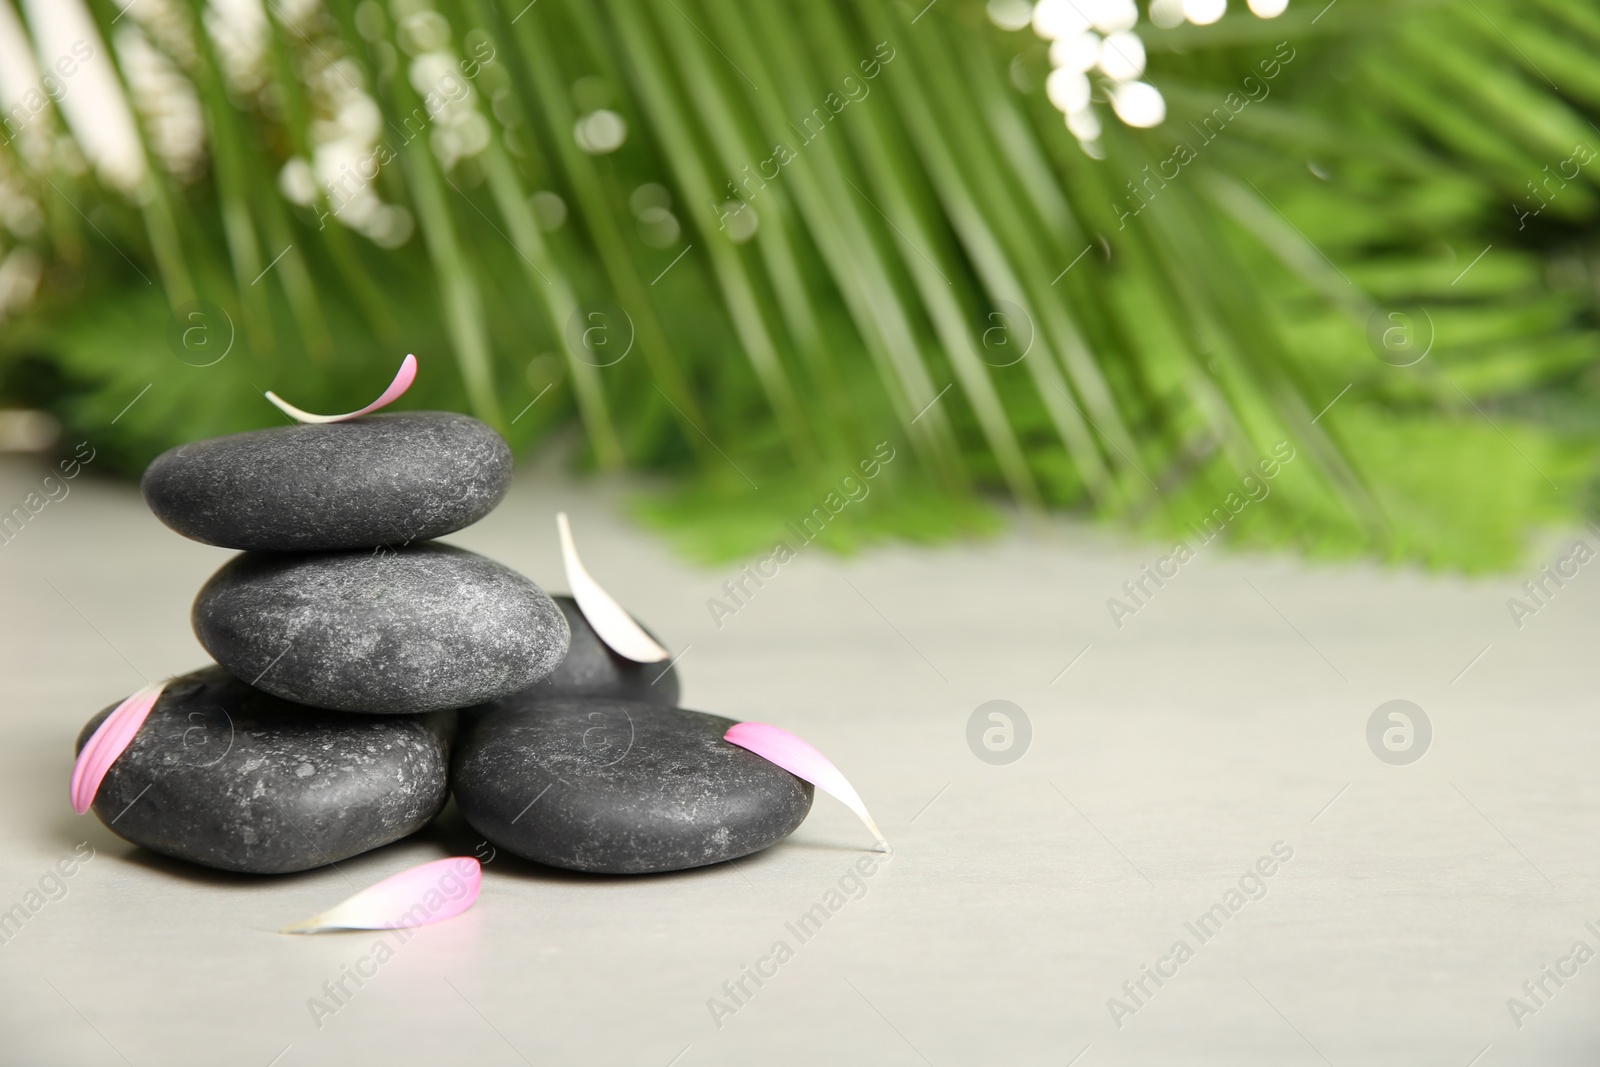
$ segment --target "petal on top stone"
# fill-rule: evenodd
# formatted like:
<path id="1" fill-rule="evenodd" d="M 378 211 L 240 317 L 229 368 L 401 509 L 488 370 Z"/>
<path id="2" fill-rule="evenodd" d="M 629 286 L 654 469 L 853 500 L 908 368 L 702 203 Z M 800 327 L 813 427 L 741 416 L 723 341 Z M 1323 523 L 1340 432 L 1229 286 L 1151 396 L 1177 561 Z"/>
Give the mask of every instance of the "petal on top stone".
<path id="1" fill-rule="evenodd" d="M 386 390 L 375 401 L 356 411 L 337 415 L 319 415 L 306 412 L 283 400 L 270 390 L 264 396 L 286 414 L 300 423 L 330 423 L 350 420 L 376 411 L 388 405 L 405 393 L 413 382 L 417 373 L 417 360 L 413 354 L 408 354 L 403 361 L 395 377 Z"/>

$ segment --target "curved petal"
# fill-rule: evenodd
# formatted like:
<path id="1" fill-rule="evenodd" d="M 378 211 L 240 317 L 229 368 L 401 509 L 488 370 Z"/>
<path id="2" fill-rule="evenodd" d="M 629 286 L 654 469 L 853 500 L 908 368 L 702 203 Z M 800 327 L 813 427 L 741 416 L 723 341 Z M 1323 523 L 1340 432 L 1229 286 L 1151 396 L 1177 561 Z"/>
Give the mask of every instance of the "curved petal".
<path id="1" fill-rule="evenodd" d="M 830 794 L 850 808 L 874 835 L 881 851 L 890 852 L 889 845 L 854 788 L 837 768 L 813 746 L 789 732 L 771 725 L 752 722 L 742 722 L 734 725 L 723 735 L 726 741 L 751 751 Z"/>
<path id="2" fill-rule="evenodd" d="M 403 361 L 394 379 L 379 398 L 359 410 L 339 415 L 319 415 L 306 412 L 283 400 L 270 390 L 264 396 L 286 414 L 300 423 L 323 424 L 350 420 L 376 411 L 388 405 L 405 393 L 413 382 L 417 372 L 417 361 L 414 355 L 408 354 Z"/>
<path id="3" fill-rule="evenodd" d="M 620 655 L 637 662 L 658 662 L 670 658 L 670 653 L 649 636 L 615 600 L 591 577 L 578 557 L 566 512 L 559 512 L 557 517 L 566 574 L 571 592 L 585 618 L 605 643 Z"/>
<path id="4" fill-rule="evenodd" d="M 106 718 L 83 746 L 74 765 L 69 784 L 69 794 L 74 811 L 81 815 L 89 810 L 106 773 L 131 742 L 163 691 L 166 683 L 162 682 L 145 686 L 121 702 Z"/>
<path id="5" fill-rule="evenodd" d="M 313 933 L 331 930 L 410 928 L 435 923 L 463 913 L 477 901 L 481 885 L 481 866 L 476 859 L 469 857 L 451 857 L 422 864 L 387 878 L 359 892 L 316 916 L 282 927 L 281 933 Z M 440 903 L 430 905 L 430 897 Z"/>

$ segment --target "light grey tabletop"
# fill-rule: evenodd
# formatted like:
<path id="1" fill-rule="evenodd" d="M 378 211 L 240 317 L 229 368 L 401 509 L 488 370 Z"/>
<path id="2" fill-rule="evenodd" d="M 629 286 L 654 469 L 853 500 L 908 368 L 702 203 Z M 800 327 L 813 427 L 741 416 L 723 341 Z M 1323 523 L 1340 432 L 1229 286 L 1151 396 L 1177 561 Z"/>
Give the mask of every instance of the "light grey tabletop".
<path id="1" fill-rule="evenodd" d="M 1168 550 L 1064 525 L 936 551 L 899 546 L 843 561 L 809 547 L 718 628 L 706 604 L 739 567 L 693 568 L 624 520 L 623 490 L 531 471 L 489 519 L 449 539 L 515 566 L 552 590 L 563 590 L 553 512 L 569 510 L 591 571 L 681 655 L 686 706 L 782 724 L 814 742 L 852 778 L 896 849 L 886 861 L 845 807 L 823 796 L 791 839 L 739 863 L 657 878 L 578 878 L 499 856 L 486 865 L 481 900 L 465 916 L 417 931 L 376 965 L 376 932 L 293 938 L 273 931 L 408 865 L 478 847 L 453 810 L 425 834 L 322 871 L 259 880 L 209 873 L 139 851 L 66 803 L 72 737 L 93 712 L 153 679 L 205 663 L 187 622 L 193 592 L 230 553 L 181 540 L 147 514 L 133 487 L 81 478 L 0 550 L 0 666 L 8 734 L 0 753 L 0 911 L 21 904 L 27 919 L 0 937 L 0 1062 L 6 1065 L 611 1064 L 975 1064 L 1568 1065 L 1593 1062 L 1600 1039 L 1600 909 L 1593 831 L 1600 814 L 1595 679 L 1600 570 L 1585 566 L 1517 629 L 1506 602 L 1537 569 L 1483 581 L 1202 550 L 1118 629 L 1105 602 Z M 1414 701 L 1432 725 L 1426 756 L 1406 765 L 1381 760 L 1368 742 L 1369 718 L 1392 699 Z M 968 744 L 969 718 L 997 698 L 1022 708 L 1033 736 L 1019 761 L 991 765 Z M 0 510 L 24 498 L 43 472 L 14 460 L 0 464 Z M 46 873 L 75 850 L 94 856 L 56 886 Z M 803 941 L 790 927 L 819 904 L 828 918 Z M 1580 531 L 1541 548 L 1539 565 L 1557 555 Z"/>

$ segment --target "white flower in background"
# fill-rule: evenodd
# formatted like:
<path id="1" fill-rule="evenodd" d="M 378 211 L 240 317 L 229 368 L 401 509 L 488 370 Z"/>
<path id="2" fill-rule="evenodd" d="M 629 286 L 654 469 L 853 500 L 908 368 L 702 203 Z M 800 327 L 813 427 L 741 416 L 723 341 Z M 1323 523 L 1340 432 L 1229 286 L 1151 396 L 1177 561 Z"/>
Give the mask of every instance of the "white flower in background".
<path id="1" fill-rule="evenodd" d="M 1090 28 L 1089 21 L 1080 8 L 1069 0 L 1039 0 L 1032 11 L 1031 24 L 1035 32 L 1040 38 L 1051 41 L 1087 32 Z"/>
<path id="2" fill-rule="evenodd" d="M 1040 38 L 1050 42 L 1049 59 L 1052 70 L 1045 83 L 1046 96 L 1065 117 L 1067 127 L 1090 157 L 1104 158 L 1098 142 L 1103 127 L 1095 110 L 1096 90 L 1119 120 L 1132 127 L 1149 128 L 1165 120 L 1166 106 L 1160 91 L 1142 79 L 1148 62 L 1144 42 L 1136 31 L 1140 12 L 1133 0 L 1038 0 L 1024 19 L 1027 0 L 988 0 L 986 9 L 991 21 L 1000 28 L 1012 32 L 1029 25 Z M 1224 16 L 1228 0 L 1150 0 L 1148 12 L 1151 23 L 1159 29 L 1171 29 L 1187 21 L 1196 25 L 1210 25 Z M 1251 13 L 1262 18 L 1275 18 L 1286 10 L 1289 0 L 1246 0 Z"/>
<path id="3" fill-rule="evenodd" d="M 206 168 L 206 128 L 199 97 L 191 78 L 199 57 L 188 13 L 178 0 L 142 0 L 126 9 L 128 18 L 113 30 L 113 43 L 127 92 L 144 130 L 147 145 L 168 172 L 184 184 L 199 180 Z"/>
<path id="4" fill-rule="evenodd" d="M 1090 100 L 1091 88 L 1087 75 L 1067 68 L 1057 68 L 1051 72 L 1046 81 L 1046 93 L 1051 102 L 1065 114 L 1070 114 L 1087 108 Z"/>
<path id="5" fill-rule="evenodd" d="M 574 127 L 574 137 L 580 149 L 590 154 L 606 154 L 616 150 L 625 142 L 627 134 L 626 120 L 617 112 L 602 108 L 589 113 L 578 119 Z"/>
<path id="6" fill-rule="evenodd" d="M 318 189 L 314 172 L 309 164 L 304 158 L 296 156 L 288 160 L 280 170 L 278 177 L 278 184 L 281 194 L 292 203 L 302 207 L 310 207 L 315 201 Z"/>
<path id="7" fill-rule="evenodd" d="M 1066 114 L 1066 123 L 1070 132 L 1081 141 L 1090 142 L 1096 142 L 1102 131 L 1102 126 L 1099 118 L 1093 109 L 1086 108 Z"/>
<path id="8" fill-rule="evenodd" d="M 1113 34 L 1131 30 L 1138 22 L 1138 10 L 1133 0 L 1080 0 L 1083 9 L 1089 17 L 1092 27 L 1104 34 Z"/>
<path id="9" fill-rule="evenodd" d="M 1217 21 L 1225 14 L 1227 6 L 1227 0 L 1184 0 L 1183 11 L 1187 20 L 1197 25 L 1209 25 Z"/>
<path id="10" fill-rule="evenodd" d="M 1151 0 L 1149 7 L 1149 17 L 1153 25 L 1161 29 L 1169 29 L 1177 27 L 1186 21 L 1184 13 L 1184 0 Z"/>
<path id="11" fill-rule="evenodd" d="M 180 0 L 140 0 L 136 5 L 129 4 L 124 9 L 130 20 L 138 24 L 155 47 L 164 52 L 183 70 L 193 70 L 199 60 L 188 14 Z"/>
<path id="12" fill-rule="evenodd" d="M 194 87 L 168 55 L 153 45 L 140 26 L 131 19 L 116 30 L 115 43 L 120 65 L 135 107 L 143 121 L 150 146 L 167 171 L 183 183 L 194 182 L 205 170 L 205 125 L 199 99 Z"/>
<path id="13" fill-rule="evenodd" d="M 301 33 L 308 33 L 313 30 L 316 18 L 321 12 L 321 0 L 272 0 L 271 6 L 273 15 L 291 29 Z"/>
<path id="14" fill-rule="evenodd" d="M 1101 39 L 1098 34 L 1089 31 L 1056 39 L 1050 47 L 1049 56 L 1052 67 L 1086 73 L 1095 67 L 1101 60 Z"/>
<path id="15" fill-rule="evenodd" d="M 379 106 L 368 90 L 362 66 L 345 53 L 346 46 L 318 0 L 210 0 L 203 17 L 206 29 L 228 69 L 229 86 L 273 116 L 281 106 L 272 82 L 267 49 L 272 31 L 268 14 L 286 27 L 283 38 L 304 90 L 310 116 L 307 132 L 308 155 L 289 158 L 276 174 L 279 191 L 291 203 L 317 211 L 320 226 L 333 219 L 383 247 L 398 247 L 411 237 L 415 221 L 404 207 L 388 204 L 379 197 L 379 173 L 402 149 L 398 134 L 386 130 Z M 420 135 L 433 121 L 420 111 L 406 128 L 406 135 Z"/>
<path id="16" fill-rule="evenodd" d="M 413 57 L 407 71 L 409 81 L 423 102 L 429 125 L 429 143 L 445 170 L 451 170 L 460 160 L 476 156 L 488 147 L 492 130 L 477 105 L 477 93 L 464 71 L 464 66 L 451 47 L 450 25 L 443 15 L 429 8 L 417 8 L 399 20 L 397 38 L 403 50 Z"/>
<path id="17" fill-rule="evenodd" d="M 1132 81 L 1116 85 L 1111 96 L 1113 111 L 1127 125 L 1138 128 L 1149 128 L 1160 124 L 1165 119 L 1165 102 L 1159 91 L 1146 82 Z"/>
<path id="18" fill-rule="evenodd" d="M 253 96 L 265 86 L 268 77 L 267 52 L 270 28 L 262 0 L 211 0 L 201 15 L 203 24 L 214 45 L 225 77 L 233 90 L 246 97 Z"/>
<path id="19" fill-rule="evenodd" d="M 988 0 L 986 10 L 992 22 L 1002 29 L 1009 31 L 1021 30 L 1029 25 L 1032 17 L 1032 5 L 1026 0 Z"/>
<path id="20" fill-rule="evenodd" d="M 386 206 L 376 193 L 377 175 L 385 154 L 379 151 L 379 135 L 382 131 L 381 114 L 375 101 L 366 91 L 361 68 L 347 57 L 335 58 L 324 48 L 301 52 L 314 111 L 310 127 L 310 169 L 334 216 L 343 224 L 377 241 L 387 221 Z M 295 181 L 292 171 L 288 181 Z"/>
<path id="21" fill-rule="evenodd" d="M 1145 72 L 1146 56 L 1142 39 L 1129 30 L 1109 35 L 1099 49 L 1098 66 L 1106 76 L 1117 82 L 1131 81 L 1140 77 Z"/>

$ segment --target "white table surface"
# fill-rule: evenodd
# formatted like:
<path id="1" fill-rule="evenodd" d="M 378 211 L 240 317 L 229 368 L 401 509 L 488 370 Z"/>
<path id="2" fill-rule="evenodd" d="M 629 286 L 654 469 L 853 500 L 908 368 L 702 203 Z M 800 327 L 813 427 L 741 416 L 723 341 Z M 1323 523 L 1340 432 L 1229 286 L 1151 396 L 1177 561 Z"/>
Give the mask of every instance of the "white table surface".
<path id="1" fill-rule="evenodd" d="M 207 662 L 187 624 L 193 592 L 230 554 L 180 539 L 144 511 L 133 486 L 81 478 L 0 552 L 0 664 L 7 738 L 0 750 L 0 911 L 22 901 L 52 866 L 86 841 L 95 853 L 0 949 L 0 1062 L 6 1065 L 677 1064 L 1398 1065 L 1592 1064 L 1600 1041 L 1600 962 L 1588 962 L 1516 1026 L 1506 1001 L 1581 941 L 1600 952 L 1596 859 L 1600 568 L 1586 568 L 1519 632 L 1504 603 L 1537 568 L 1486 580 L 1205 551 L 1119 632 L 1104 602 L 1166 549 L 1067 525 L 937 550 L 897 546 L 843 561 L 810 548 L 718 630 L 705 603 L 738 568 L 689 566 L 625 519 L 623 490 L 530 470 L 495 514 L 452 539 L 563 590 L 553 512 L 568 509 L 593 572 L 682 656 L 686 706 L 785 725 L 814 742 L 850 775 L 897 849 L 806 943 L 785 927 L 834 888 L 871 843 L 847 809 L 823 796 L 792 838 L 747 861 L 668 876 L 596 879 L 537 868 L 502 854 L 487 865 L 480 902 L 463 917 L 418 931 L 332 1014 L 316 1019 L 308 1003 L 389 935 L 282 936 L 273 931 L 415 862 L 474 850 L 478 840 L 452 812 L 422 835 L 327 869 L 275 879 L 219 875 L 136 850 L 66 803 L 73 736 L 92 713 L 142 684 Z M 1431 750 L 1411 766 L 1386 765 L 1367 748 L 1366 721 L 1381 702 L 1412 699 L 1435 727 Z M 966 722 L 978 704 L 999 697 L 1025 709 L 1035 736 L 1020 762 L 992 767 L 968 750 Z M 1294 856 L 1205 944 L 1186 929 L 1280 840 Z M 1107 1001 L 1182 938 L 1194 954 L 1117 1027 Z M 794 953 L 719 1026 L 707 1002 L 782 939 Z M 16 459 L 0 464 L 0 506 L 23 498 L 42 472 Z"/>

